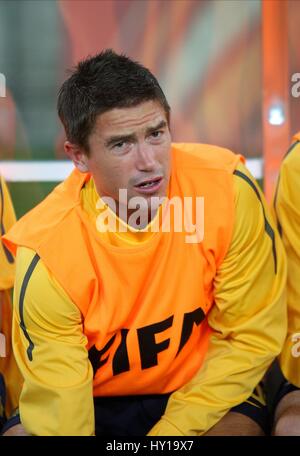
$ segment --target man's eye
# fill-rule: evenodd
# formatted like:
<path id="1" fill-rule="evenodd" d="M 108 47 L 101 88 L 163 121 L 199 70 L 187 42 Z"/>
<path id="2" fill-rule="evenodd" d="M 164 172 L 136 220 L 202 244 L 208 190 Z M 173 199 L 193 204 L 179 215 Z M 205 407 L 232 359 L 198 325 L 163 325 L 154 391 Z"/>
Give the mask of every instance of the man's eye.
<path id="1" fill-rule="evenodd" d="M 122 148 L 124 146 L 125 142 L 123 141 L 124 142 L 119 142 L 113 145 L 115 146 L 112 147 L 119 149 L 117 148 Z"/>
<path id="2" fill-rule="evenodd" d="M 113 153 L 118 154 L 124 154 L 130 151 L 132 143 L 129 141 L 120 141 L 114 144 L 113 145 L 111 149 Z"/>
<path id="3" fill-rule="evenodd" d="M 151 136 L 154 138 L 159 138 L 162 134 L 163 132 L 160 130 L 156 131 L 155 131 L 151 133 Z"/>

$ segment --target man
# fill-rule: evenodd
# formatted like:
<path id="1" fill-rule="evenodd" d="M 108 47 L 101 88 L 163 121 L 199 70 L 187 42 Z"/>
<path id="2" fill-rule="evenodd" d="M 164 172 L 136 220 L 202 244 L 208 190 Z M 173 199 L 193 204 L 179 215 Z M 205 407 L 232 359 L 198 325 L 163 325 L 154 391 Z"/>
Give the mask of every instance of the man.
<path id="1" fill-rule="evenodd" d="M 300 133 L 294 136 L 292 144 L 282 164 L 274 204 L 278 225 L 287 254 L 288 262 L 287 296 L 288 304 L 288 332 L 279 361 L 280 366 L 283 376 L 276 400 L 278 404 L 275 412 L 274 435 L 300 435 L 300 304 L 300 190 Z"/>
<path id="2" fill-rule="evenodd" d="M 242 162 L 242 158 L 224 149 L 207 145 L 171 144 L 169 105 L 155 77 L 144 66 L 108 50 L 80 63 L 61 88 L 58 101 L 58 112 L 66 132 L 65 151 L 77 167 L 69 178 L 32 211 L 26 215 L 4 239 L 5 244 L 18 256 L 15 288 L 14 339 L 16 357 L 25 380 L 20 401 L 20 420 L 29 434 L 41 435 L 262 435 L 266 432 L 265 405 L 260 385 L 251 396 L 275 356 L 280 352 L 285 335 L 286 316 L 284 290 L 286 269 L 284 253 L 259 189 Z"/>
<path id="3" fill-rule="evenodd" d="M 21 377 L 12 352 L 11 341 L 12 307 L 11 309 L 10 291 L 13 285 L 15 270 L 15 262 L 13 256 L 5 246 L 1 242 L 0 247 L 0 432 L 2 426 L 5 422 L 7 417 L 11 415 L 18 405 L 18 401 L 22 383 Z M 3 235 L 16 221 L 14 211 L 8 190 L 3 177 L 0 176 L 0 216 L 1 234 Z"/>

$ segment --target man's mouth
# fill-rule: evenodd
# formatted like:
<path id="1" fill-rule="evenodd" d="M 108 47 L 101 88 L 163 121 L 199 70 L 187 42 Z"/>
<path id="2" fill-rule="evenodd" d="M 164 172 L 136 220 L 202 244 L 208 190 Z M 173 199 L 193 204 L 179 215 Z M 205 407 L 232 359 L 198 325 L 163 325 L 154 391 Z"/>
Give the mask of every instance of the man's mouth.
<path id="1" fill-rule="evenodd" d="M 163 180 L 163 177 L 159 176 L 161 177 L 158 177 L 150 179 L 146 179 L 142 181 L 138 184 L 134 186 L 138 191 L 143 193 L 154 192 L 158 190 Z"/>

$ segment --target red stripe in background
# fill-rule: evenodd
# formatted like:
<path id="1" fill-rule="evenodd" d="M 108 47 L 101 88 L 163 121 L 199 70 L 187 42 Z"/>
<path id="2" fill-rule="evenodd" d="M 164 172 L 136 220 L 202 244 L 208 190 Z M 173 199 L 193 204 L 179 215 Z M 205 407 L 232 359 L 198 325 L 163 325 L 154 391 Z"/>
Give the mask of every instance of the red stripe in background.
<path id="1" fill-rule="evenodd" d="M 109 0 L 98 1 L 88 0 L 79 0 L 73 1 L 63 0 L 59 0 L 59 6 L 62 16 L 70 37 L 72 58 L 72 63 L 75 64 L 80 60 L 90 54 L 94 54 L 108 47 L 120 51 L 119 47 L 118 26 L 118 19 L 115 13 L 114 2 Z"/>
<path id="2" fill-rule="evenodd" d="M 200 2 L 197 0 L 191 0 L 189 1 L 177 1 L 169 2 L 167 1 L 163 2 L 163 20 L 165 24 L 162 24 L 162 29 L 164 34 L 158 44 L 157 55 L 155 66 L 156 71 L 162 71 L 172 57 L 172 55 L 175 55 L 187 39 L 186 36 L 189 32 L 189 26 L 194 18 L 195 13 L 207 6 L 207 2 L 204 1 Z"/>
<path id="3" fill-rule="evenodd" d="M 0 97 L 0 159 L 10 159 L 14 158 L 15 153 L 16 139 L 16 108 L 15 103 L 8 89 L 6 89 L 6 97 Z"/>
<path id="4" fill-rule="evenodd" d="M 206 142 L 212 142 L 229 147 L 238 152 L 248 155 L 256 155 L 262 153 L 261 134 L 261 76 L 260 32 L 261 26 L 260 21 L 254 21 L 242 30 L 238 38 L 234 37 L 231 42 L 211 65 L 207 70 L 202 84 L 192 90 L 186 101 L 185 108 L 186 117 L 194 119 L 194 124 L 199 130 L 194 132 L 196 139 Z M 247 128 L 252 131 L 249 142 L 249 134 L 245 134 Z M 247 142 L 244 137 L 248 138 Z"/>

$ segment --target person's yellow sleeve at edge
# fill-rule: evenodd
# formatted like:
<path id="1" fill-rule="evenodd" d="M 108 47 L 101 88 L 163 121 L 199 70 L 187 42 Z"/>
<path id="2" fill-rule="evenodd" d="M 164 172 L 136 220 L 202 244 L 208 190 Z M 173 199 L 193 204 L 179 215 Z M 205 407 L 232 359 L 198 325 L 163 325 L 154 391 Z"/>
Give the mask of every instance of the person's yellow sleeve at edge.
<path id="1" fill-rule="evenodd" d="M 285 336 L 287 323 L 285 292 L 286 272 L 286 259 L 280 239 L 272 221 L 263 197 L 251 175 L 242 164 L 237 168 L 245 177 L 234 175 L 236 216 L 233 238 L 227 255 L 217 274 L 215 282 L 215 305 L 208 316 L 208 320 L 213 332 L 207 354 L 204 363 L 196 376 L 182 388 L 171 395 L 164 415 L 148 434 L 150 436 L 165 436 L 202 435 L 221 419 L 230 408 L 245 401 L 262 378 L 273 359 L 281 350 Z M 274 252 L 272 241 L 266 230 L 266 219 L 275 237 Z M 247 178 L 251 180 L 261 198 L 262 203 Z M 276 254 L 277 270 L 275 275 L 274 253 Z"/>
<path id="2" fill-rule="evenodd" d="M 2 229 L 0 233 L 0 237 L 3 233 L 2 230 L 8 231 L 16 221 L 16 217 L 8 189 L 6 184 L 2 176 L 0 176 L 0 209 Z M 0 241 L 0 266 L 1 270 L 0 277 L 0 290 L 6 290 L 13 287 L 15 270 L 15 263 L 12 256 Z M 8 255 L 11 260 L 10 262 L 8 259 Z"/>
<path id="3" fill-rule="evenodd" d="M 282 236 L 283 243 L 286 250 L 288 262 L 287 294 L 288 310 L 288 331 L 282 352 L 279 358 L 280 367 L 286 379 L 293 384 L 300 387 L 300 305 L 300 218 L 300 145 L 298 142 L 284 160 L 281 167 L 276 197 L 274 202 L 275 212 Z"/>
<path id="4" fill-rule="evenodd" d="M 86 347 L 87 340 L 83 334 L 81 314 L 60 286 L 39 260 L 27 284 L 24 302 L 20 301 L 20 293 L 26 272 L 35 254 L 33 251 L 23 247 L 18 249 L 14 302 L 13 335 L 15 357 L 24 378 L 24 384 L 20 399 L 20 414 L 22 423 L 28 433 L 34 435 L 94 435 L 94 414 L 92 382 L 93 378 L 93 371 L 88 359 L 88 353 Z M 33 343 L 32 358 L 28 355 L 31 341 Z M 25 322 L 20 328 L 20 317 Z"/>
<path id="5" fill-rule="evenodd" d="M 8 417 L 18 405 L 19 396 L 22 384 L 22 379 L 19 371 L 16 365 L 11 346 L 11 323 L 12 317 L 11 290 L 13 286 L 15 273 L 15 262 L 13 256 L 5 247 L 0 240 L 0 332 L 5 336 L 6 346 L 6 350 L 5 357 L 0 357 L 0 373 L 4 376 L 6 388 L 6 397 L 5 412 Z M 16 221 L 15 213 L 9 192 L 6 184 L 2 176 L 0 176 L 0 195 L 1 235 L 8 231 Z"/>

